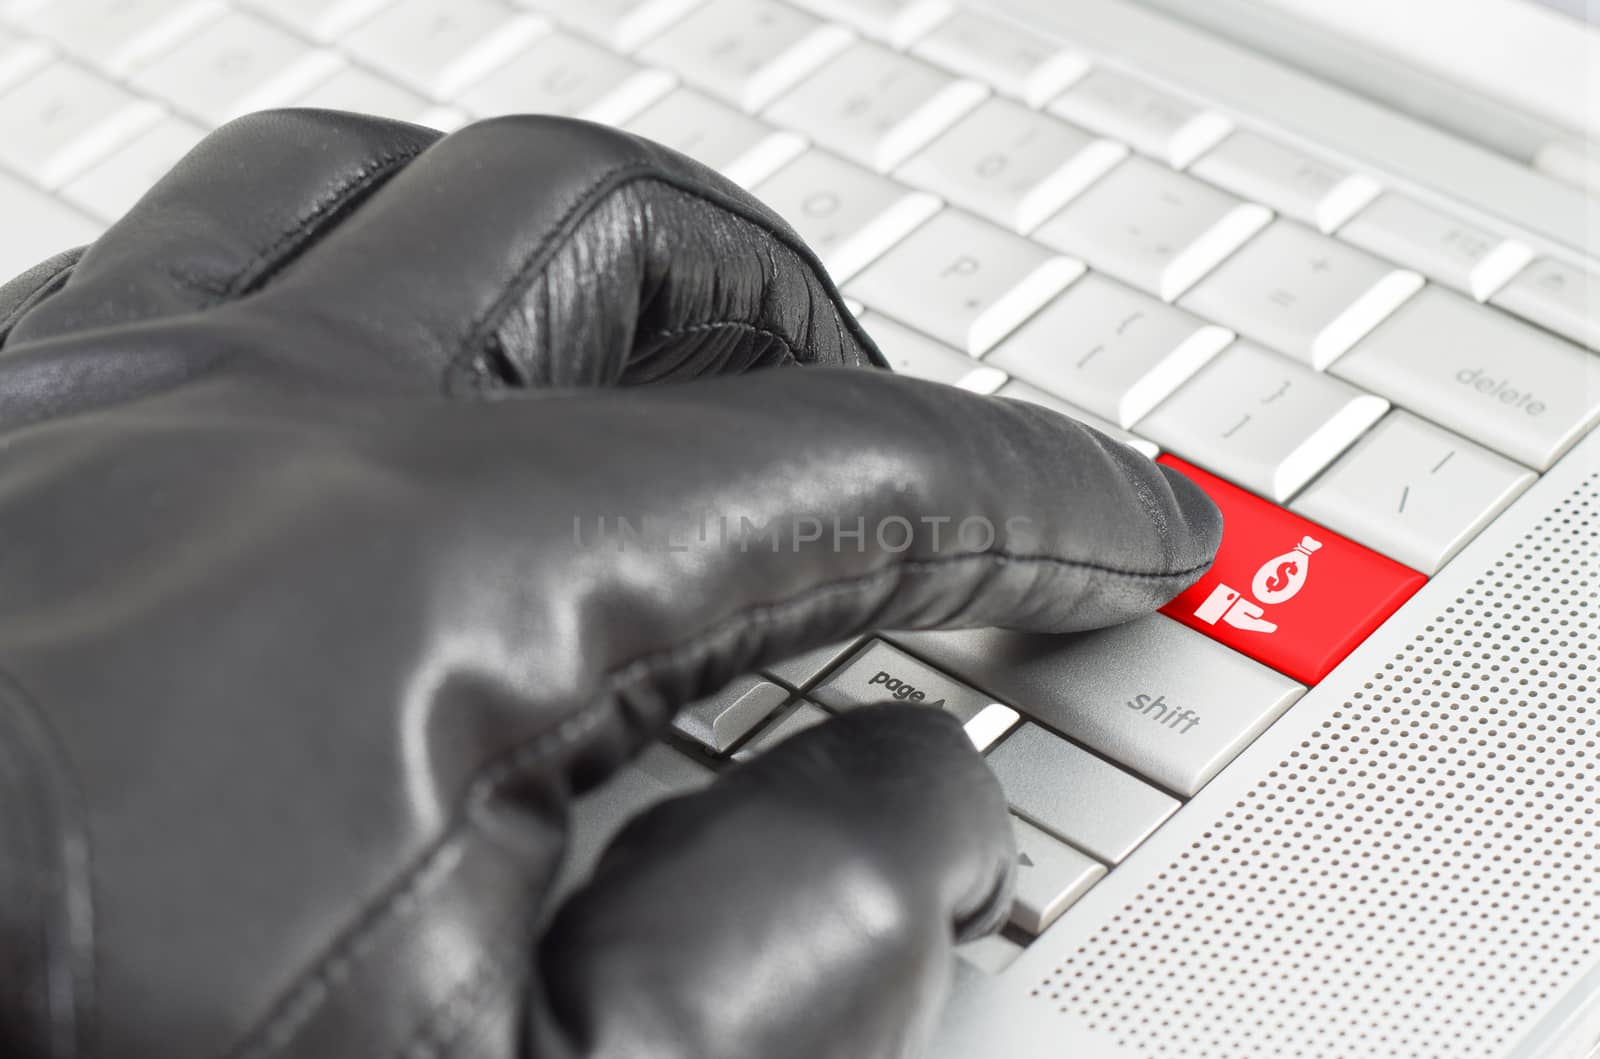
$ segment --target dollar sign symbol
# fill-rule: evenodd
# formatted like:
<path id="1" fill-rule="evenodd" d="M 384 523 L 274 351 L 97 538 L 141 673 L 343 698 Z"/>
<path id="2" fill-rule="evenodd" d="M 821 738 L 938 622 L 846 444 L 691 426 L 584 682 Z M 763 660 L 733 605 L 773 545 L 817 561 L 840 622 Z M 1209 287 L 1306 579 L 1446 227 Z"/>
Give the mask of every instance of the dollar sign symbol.
<path id="1" fill-rule="evenodd" d="M 1266 582 L 1267 591 L 1276 592 L 1286 587 L 1289 582 L 1289 577 L 1297 568 L 1297 563 L 1291 560 L 1280 564 Z"/>

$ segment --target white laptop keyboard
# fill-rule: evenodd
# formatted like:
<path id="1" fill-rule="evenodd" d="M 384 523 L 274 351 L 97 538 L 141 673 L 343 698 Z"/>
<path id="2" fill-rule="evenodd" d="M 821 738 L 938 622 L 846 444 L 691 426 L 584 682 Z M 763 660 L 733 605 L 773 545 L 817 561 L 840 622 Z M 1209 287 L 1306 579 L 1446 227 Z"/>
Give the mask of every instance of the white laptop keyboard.
<path id="1" fill-rule="evenodd" d="M 1100 57 L 940 0 L 154 0 L 0 0 L 0 276 L 95 237 L 211 127 L 252 109 L 300 104 L 371 112 L 446 128 L 509 111 L 561 113 L 620 125 L 700 158 L 770 203 L 812 244 L 900 372 L 1057 406 L 1146 452 L 1195 464 L 1252 494 L 1230 519 L 1303 517 L 1426 576 L 1437 571 L 1600 417 L 1599 280 L 1592 264 L 1538 253 L 1516 232 L 1488 228 L 1448 201 L 1421 198 L 1159 84 Z M 679 719 L 680 748 L 654 747 L 622 783 L 640 802 L 707 778 L 709 764 L 752 753 L 834 711 L 887 697 L 944 705 L 988 753 L 1014 805 L 1024 868 L 1010 936 L 982 957 L 997 959 L 1047 926 L 1289 706 L 1318 676 L 1270 647 L 1238 649 L 1237 635 L 1182 614 L 1064 641 L 975 633 L 895 635 L 839 645 L 740 681 Z"/>

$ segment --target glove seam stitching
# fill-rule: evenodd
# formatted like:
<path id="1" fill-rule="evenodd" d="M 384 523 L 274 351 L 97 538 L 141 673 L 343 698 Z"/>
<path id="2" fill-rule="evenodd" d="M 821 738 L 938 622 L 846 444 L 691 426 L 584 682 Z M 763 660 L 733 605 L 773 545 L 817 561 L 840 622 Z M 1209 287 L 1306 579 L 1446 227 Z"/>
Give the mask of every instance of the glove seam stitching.
<path id="1" fill-rule="evenodd" d="M 650 341 L 665 343 L 695 334 L 701 334 L 727 328 L 736 329 L 770 338 L 780 343 L 783 347 L 787 363 L 800 363 L 794 341 L 782 334 L 767 328 L 741 320 L 724 318 L 717 320 L 684 325 L 655 332 L 649 336 Z"/>
<path id="2" fill-rule="evenodd" d="M 404 147 L 371 158 L 346 179 L 333 187 L 329 192 L 261 249 L 225 283 L 209 288 L 220 302 L 247 293 L 262 283 L 294 256 L 294 250 L 321 227 L 322 223 L 351 203 L 352 198 L 368 190 L 381 178 L 422 153 L 423 147 Z"/>
<path id="3" fill-rule="evenodd" d="M 487 765 L 482 774 L 469 785 L 462 807 L 449 826 L 409 869 L 401 874 L 387 896 L 361 910 L 347 934 L 312 963 L 315 969 L 290 987 L 281 1000 L 271 1006 L 275 1013 L 243 1037 L 234 1054 L 244 1057 L 266 1056 L 284 1046 L 349 978 L 355 962 L 362 960 L 375 942 L 379 931 L 403 911 L 412 907 L 455 867 L 452 860 L 467 841 L 471 812 L 494 792 L 485 785 L 491 776 L 495 785 L 510 777 Z M 598 699 L 589 706 L 560 720 L 554 728 L 530 739 L 514 752 L 519 770 L 547 753 L 554 753 L 600 724 L 604 708 Z"/>

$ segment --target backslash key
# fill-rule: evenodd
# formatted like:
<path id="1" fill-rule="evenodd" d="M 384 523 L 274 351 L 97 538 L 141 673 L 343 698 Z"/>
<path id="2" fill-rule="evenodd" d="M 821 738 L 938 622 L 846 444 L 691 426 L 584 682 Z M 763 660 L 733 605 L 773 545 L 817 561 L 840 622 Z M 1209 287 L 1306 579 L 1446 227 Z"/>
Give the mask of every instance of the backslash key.
<path id="1" fill-rule="evenodd" d="M 1162 609 L 1165 614 L 1307 685 L 1321 680 L 1426 582 L 1425 576 L 1169 455 L 1158 460 L 1190 478 L 1217 503 L 1223 514 L 1225 531 L 1217 559 L 1206 575 Z"/>

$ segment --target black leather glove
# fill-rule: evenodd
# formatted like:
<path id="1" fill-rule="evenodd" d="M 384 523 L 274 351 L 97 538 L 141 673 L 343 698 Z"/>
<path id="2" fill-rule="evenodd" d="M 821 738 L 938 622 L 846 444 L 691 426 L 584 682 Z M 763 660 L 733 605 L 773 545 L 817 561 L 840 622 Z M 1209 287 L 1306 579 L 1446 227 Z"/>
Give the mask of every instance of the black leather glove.
<path id="1" fill-rule="evenodd" d="M 544 906 L 563 851 L 565 805 L 660 733 L 675 708 L 760 665 L 870 627 L 1002 625 L 1060 631 L 1119 621 L 1156 607 L 1201 574 L 1220 536 L 1217 513 L 1196 489 L 1118 445 L 1045 410 L 861 369 L 875 354 L 808 252 L 779 220 L 726 181 L 670 152 L 596 126 L 550 119 L 495 120 L 452 134 L 320 111 L 255 115 L 218 131 L 85 253 L 65 255 L 0 289 L 0 1048 L 10 1058 L 188 1059 L 646 1056 L 751 1059 L 908 1055 L 925 1035 L 948 977 L 952 943 L 994 928 L 1004 915 L 1013 852 L 998 786 L 948 716 L 904 705 L 854 712 L 637 819 L 610 849 L 589 885 L 558 910 Z M 689 532 L 708 514 L 764 530 L 755 546 Z M 620 517 L 647 528 L 643 541 L 576 530 Z"/>

